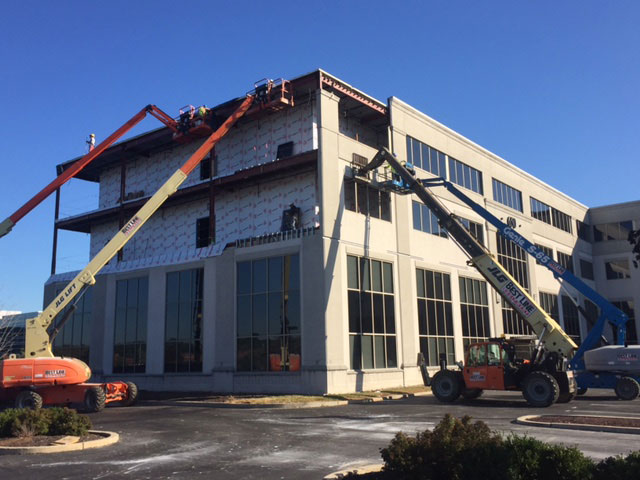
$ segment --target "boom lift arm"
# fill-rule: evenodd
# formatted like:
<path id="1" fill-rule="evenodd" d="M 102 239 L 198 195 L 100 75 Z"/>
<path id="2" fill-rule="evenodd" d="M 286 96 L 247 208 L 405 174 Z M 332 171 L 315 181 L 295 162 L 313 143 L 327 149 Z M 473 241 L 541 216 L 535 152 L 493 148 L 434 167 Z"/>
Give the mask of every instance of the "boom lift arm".
<path id="1" fill-rule="evenodd" d="M 443 186 L 496 228 L 501 235 L 517 244 L 553 273 L 554 277 L 562 279 L 599 307 L 601 313 L 597 320 L 571 361 L 569 366 L 578 370 L 584 370 L 584 352 L 595 348 L 603 334 L 604 327 L 607 321 L 617 328 L 617 345 L 625 345 L 627 315 L 617 308 L 573 273 L 547 255 L 539 248 L 517 232 L 514 228 L 505 223 L 470 198 L 450 182 L 442 178 L 420 180 L 424 186 Z M 578 307 L 582 314 L 587 318 L 582 307 Z"/>
<path id="2" fill-rule="evenodd" d="M 111 259 L 135 234 L 141 227 L 166 200 L 170 196 L 174 193 L 185 180 L 189 174 L 202 160 L 216 144 L 249 109 L 254 101 L 255 95 L 247 95 L 243 101 L 216 131 L 212 133 L 196 151 L 156 192 L 119 231 L 88 264 L 37 317 L 27 320 L 25 335 L 25 358 L 48 357 L 53 357 L 52 348 L 52 338 L 61 328 L 60 324 L 51 335 L 48 331 L 58 314 L 89 286 L 95 283 L 95 276 Z"/>
<path id="3" fill-rule="evenodd" d="M 177 122 L 156 106 L 150 104 L 145 107 L 97 146 L 74 163 L 15 212 L 3 221 L 0 225 L 0 237 L 8 234 L 16 223 L 38 205 L 53 192 L 80 172 L 96 158 L 149 114 L 150 114 L 162 122 L 176 133 L 178 133 Z"/>
<path id="4" fill-rule="evenodd" d="M 548 353 L 552 352 L 567 359 L 571 359 L 577 346 L 573 341 L 562 329 L 559 324 L 552 319 L 494 258 L 444 206 L 441 202 L 428 191 L 419 179 L 387 149 L 383 148 L 376 155 L 369 164 L 359 169 L 355 174 L 364 175 L 387 162 L 398 177 L 385 185 L 399 193 L 415 193 L 438 219 L 439 223 L 470 258 L 470 262 L 514 309 L 525 318 L 539 339 L 539 352 L 545 346 Z"/>

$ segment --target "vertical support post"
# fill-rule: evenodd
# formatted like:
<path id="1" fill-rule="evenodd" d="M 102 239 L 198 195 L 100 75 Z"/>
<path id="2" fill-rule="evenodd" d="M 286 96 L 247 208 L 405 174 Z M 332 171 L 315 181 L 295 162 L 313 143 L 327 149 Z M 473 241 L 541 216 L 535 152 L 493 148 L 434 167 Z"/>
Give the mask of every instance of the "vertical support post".
<path id="1" fill-rule="evenodd" d="M 51 275 L 54 275 L 56 271 L 57 249 L 58 232 L 57 221 L 59 217 L 60 201 L 60 187 L 58 187 L 55 192 L 56 192 L 55 201 L 54 219 L 53 238 L 52 248 L 51 271 Z"/>
<path id="2" fill-rule="evenodd" d="M 209 243 L 215 243 L 215 197 L 215 191 L 213 183 L 214 178 L 217 173 L 216 168 L 217 164 L 216 159 L 215 147 L 211 151 L 209 157 L 210 166 L 209 191 Z"/>

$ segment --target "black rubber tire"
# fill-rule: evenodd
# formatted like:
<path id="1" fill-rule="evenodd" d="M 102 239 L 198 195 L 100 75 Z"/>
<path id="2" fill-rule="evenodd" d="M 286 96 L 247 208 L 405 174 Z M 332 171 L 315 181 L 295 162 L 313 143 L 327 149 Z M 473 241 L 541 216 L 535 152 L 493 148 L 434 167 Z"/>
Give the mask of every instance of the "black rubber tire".
<path id="1" fill-rule="evenodd" d="M 479 398 L 483 393 L 483 389 L 465 389 L 467 388 L 463 389 L 461 393 L 462 397 L 466 400 L 471 400 Z"/>
<path id="2" fill-rule="evenodd" d="M 124 406 L 129 406 L 133 405 L 136 401 L 138 397 L 138 392 L 139 394 L 138 388 L 136 384 L 132 382 L 126 382 L 127 386 L 127 398 L 120 403 Z"/>
<path id="3" fill-rule="evenodd" d="M 463 382 L 461 376 L 456 372 L 449 370 L 440 370 L 433 378 L 431 384 L 431 388 L 434 395 L 440 402 L 451 403 L 458 399 L 463 388 Z"/>
<path id="4" fill-rule="evenodd" d="M 101 387 L 91 387 L 86 390 L 84 400 L 84 408 L 85 412 L 89 412 L 93 413 L 102 411 L 105 407 L 106 403 L 106 394 Z"/>
<path id="5" fill-rule="evenodd" d="M 567 392 L 565 393 L 561 393 L 555 403 L 567 403 L 573 400 L 574 400 L 577 395 L 577 391 L 576 391 L 572 393 Z"/>
<path id="6" fill-rule="evenodd" d="M 15 408 L 27 408 L 35 410 L 42 408 L 43 404 L 43 399 L 37 392 L 29 390 L 24 390 L 19 392 L 15 400 Z"/>
<path id="7" fill-rule="evenodd" d="M 559 387 L 557 382 L 553 376 L 545 372 L 540 371 L 536 371 L 529 374 L 525 379 L 523 383 L 522 392 L 524 397 L 531 406 L 536 407 L 548 407 L 557 401 L 559 397 Z"/>
<path id="8" fill-rule="evenodd" d="M 617 381 L 615 388 L 615 392 L 618 398 L 622 400 L 629 401 L 636 399 L 640 394 L 640 385 L 634 378 L 630 377 L 622 377 Z"/>
<path id="9" fill-rule="evenodd" d="M 588 388 L 584 387 L 586 388 L 578 388 L 577 393 L 578 396 L 581 396 L 587 393 L 588 389 Z"/>

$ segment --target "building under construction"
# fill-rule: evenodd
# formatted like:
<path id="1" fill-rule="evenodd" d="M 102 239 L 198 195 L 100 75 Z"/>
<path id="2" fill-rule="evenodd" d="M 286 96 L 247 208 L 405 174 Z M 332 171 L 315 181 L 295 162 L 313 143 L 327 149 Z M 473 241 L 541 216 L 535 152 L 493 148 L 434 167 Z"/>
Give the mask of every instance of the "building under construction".
<path id="1" fill-rule="evenodd" d="M 528 333 L 528 325 L 491 290 L 423 204 L 411 195 L 393 196 L 353 173 L 384 146 L 415 166 L 418 178 L 445 177 L 499 218 L 503 219 L 629 314 L 628 341 L 637 344 L 634 306 L 640 299 L 640 276 L 632 265 L 627 233 L 640 227 L 640 201 L 590 209 L 394 97 L 382 103 L 320 69 L 290 81 L 292 101 L 284 107 L 241 119 L 179 189 L 103 270 L 55 341 L 55 353 L 84 359 L 101 379 L 130 378 L 143 389 L 235 392 L 332 393 L 422 384 L 416 361 L 419 351 L 434 368 L 443 353 L 449 364 L 462 359 L 465 344 L 495 335 Z M 99 209 L 67 218 L 55 218 L 55 228 L 91 234 L 90 255 L 94 256 L 182 162 L 200 146 L 200 139 L 177 143 L 169 128 L 160 128 L 112 146 L 76 177 L 99 184 Z M 445 190 L 433 190 L 442 201 L 577 342 L 590 329 L 575 303 L 592 312 L 595 307 L 570 288 L 561 289 L 551 273 Z M 56 272 L 54 245 L 52 275 L 45 287 L 45 300 L 51 300 L 76 272 Z M 225 102 L 212 110 L 223 116 L 229 107 Z M 69 168 L 74 159 L 57 167 Z"/>

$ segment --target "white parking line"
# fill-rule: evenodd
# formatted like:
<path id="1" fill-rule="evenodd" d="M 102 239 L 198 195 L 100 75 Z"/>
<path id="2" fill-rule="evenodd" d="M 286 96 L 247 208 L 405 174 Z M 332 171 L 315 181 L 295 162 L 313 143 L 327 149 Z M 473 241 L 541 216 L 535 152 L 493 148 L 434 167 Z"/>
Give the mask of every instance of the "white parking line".
<path id="1" fill-rule="evenodd" d="M 640 418 L 640 415 L 633 415 L 628 413 L 612 411 L 608 410 L 604 411 L 598 410 L 581 410 L 578 412 L 573 412 L 579 414 L 595 414 L 607 416 L 613 416 L 627 418 Z"/>

